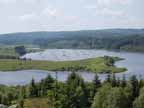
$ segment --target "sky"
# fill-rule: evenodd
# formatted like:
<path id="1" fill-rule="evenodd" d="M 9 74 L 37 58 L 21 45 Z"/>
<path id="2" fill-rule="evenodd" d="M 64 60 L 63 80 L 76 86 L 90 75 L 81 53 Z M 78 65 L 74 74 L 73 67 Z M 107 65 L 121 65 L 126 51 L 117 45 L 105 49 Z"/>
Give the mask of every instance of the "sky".
<path id="1" fill-rule="evenodd" d="M 61 31 L 82 30 L 98 29 L 117 28 L 144 28 L 144 0 L 0 0 L 0 34 L 3 33 L 20 32 L 41 31 Z"/>

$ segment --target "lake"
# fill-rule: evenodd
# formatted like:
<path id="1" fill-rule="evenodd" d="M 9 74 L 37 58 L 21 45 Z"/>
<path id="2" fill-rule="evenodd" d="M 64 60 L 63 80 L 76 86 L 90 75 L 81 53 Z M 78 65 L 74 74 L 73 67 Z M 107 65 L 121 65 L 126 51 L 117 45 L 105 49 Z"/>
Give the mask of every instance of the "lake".
<path id="1" fill-rule="evenodd" d="M 126 59 L 116 63 L 116 66 L 121 67 L 125 67 L 129 70 L 127 72 L 123 73 L 118 73 L 117 72 L 116 77 L 122 78 L 122 77 L 124 73 L 127 78 L 133 75 L 137 75 L 138 78 L 144 78 L 144 54 L 140 53 L 135 53 L 121 52 L 117 52 L 102 50 L 82 50 L 64 49 L 50 49 L 42 52 L 30 53 L 23 56 L 22 58 L 25 58 L 35 60 L 41 60 L 58 61 L 77 60 L 91 58 L 107 55 L 110 56 L 116 56 Z M 11 85 L 20 85 L 27 84 L 33 78 L 37 81 L 39 81 L 47 76 L 48 73 L 54 77 L 57 75 L 55 74 L 57 73 L 53 72 L 38 70 L 21 70 L 23 71 L 9 72 L 0 72 L 0 84 Z M 84 72 L 78 72 L 85 80 L 86 81 L 92 81 L 94 77 L 95 74 L 94 73 Z M 60 81 L 65 81 L 70 73 L 71 72 L 62 72 L 58 71 L 57 74 L 59 82 Z M 105 79 L 107 75 L 105 74 L 100 74 L 99 76 L 101 80 L 103 80 Z"/>

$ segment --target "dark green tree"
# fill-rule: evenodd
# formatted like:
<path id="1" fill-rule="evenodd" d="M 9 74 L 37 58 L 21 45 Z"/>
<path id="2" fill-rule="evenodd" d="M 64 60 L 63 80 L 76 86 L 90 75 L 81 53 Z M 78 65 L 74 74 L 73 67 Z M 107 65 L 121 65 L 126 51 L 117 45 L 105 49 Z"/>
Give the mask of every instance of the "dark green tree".
<path id="1" fill-rule="evenodd" d="M 125 88 L 127 83 L 126 84 L 126 79 L 124 74 L 120 85 L 122 88 Z"/>
<path id="2" fill-rule="evenodd" d="M 132 91 L 133 101 L 137 96 L 138 98 L 139 92 L 139 82 L 137 78 L 135 77 L 137 76 L 132 76 L 130 79 L 130 83 L 132 87 Z"/>
<path id="3" fill-rule="evenodd" d="M 48 74 L 46 78 L 42 80 L 41 81 L 38 87 L 39 89 L 39 95 L 42 96 L 46 95 L 48 90 L 50 90 L 54 89 L 54 84 L 55 80 L 51 77 L 52 76 Z"/>
<path id="4" fill-rule="evenodd" d="M 28 87 L 28 97 L 37 97 L 38 96 L 38 92 L 37 85 L 36 86 L 35 81 L 33 77 Z"/>
<path id="5" fill-rule="evenodd" d="M 112 87 L 116 87 L 118 85 L 117 82 L 115 74 L 112 74 L 111 83 Z"/>
<path id="6" fill-rule="evenodd" d="M 101 85 L 101 81 L 99 79 L 98 75 L 96 73 L 94 79 L 92 82 L 92 87 L 90 100 L 93 101 L 93 99 L 98 89 Z"/>
<path id="7" fill-rule="evenodd" d="M 111 83 L 111 74 L 107 74 L 107 76 L 105 82 L 107 83 Z"/>
<path id="8" fill-rule="evenodd" d="M 144 108 L 144 89 L 143 87 L 140 93 L 139 97 L 137 97 L 133 103 L 133 108 Z"/>
<path id="9" fill-rule="evenodd" d="M 87 108 L 88 100 L 87 95 L 86 97 L 86 92 L 84 80 L 78 75 L 74 72 L 71 72 L 73 73 L 69 76 L 67 81 L 66 82 L 66 99 L 65 103 L 66 102 L 64 107 L 62 108 Z"/>
<path id="10" fill-rule="evenodd" d="M 99 80 L 99 76 L 96 74 L 93 81 L 94 87 L 96 89 L 100 87 L 101 85 L 101 81 Z"/>
<path id="11" fill-rule="evenodd" d="M 110 84 L 106 84 L 104 85 L 99 89 L 94 98 L 93 104 L 92 104 L 91 108 L 104 108 L 104 101 L 106 100 L 107 96 L 111 90 L 111 85 Z"/>
<path id="12" fill-rule="evenodd" d="M 129 104 L 128 106 L 128 101 L 127 97 L 124 92 L 122 88 L 112 88 L 110 92 L 108 94 L 104 101 L 104 103 L 103 108 L 128 108 Z"/>

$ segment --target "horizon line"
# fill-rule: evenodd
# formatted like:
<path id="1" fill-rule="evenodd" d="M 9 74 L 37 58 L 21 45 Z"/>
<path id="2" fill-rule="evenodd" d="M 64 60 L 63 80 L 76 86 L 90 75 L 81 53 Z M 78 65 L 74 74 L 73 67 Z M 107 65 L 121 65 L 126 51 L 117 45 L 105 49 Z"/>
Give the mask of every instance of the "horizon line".
<path id="1" fill-rule="evenodd" d="M 121 28 L 103 28 L 99 29 L 101 28 L 93 29 L 84 29 L 70 30 L 49 30 L 51 31 L 47 30 L 37 30 L 27 31 L 13 32 L 0 33 L 0 35 L 14 34 L 21 33 L 30 33 L 43 32 L 54 32 L 52 33 L 57 32 L 72 32 L 85 31 L 91 31 L 104 30 L 143 30 L 144 28 L 144 27 L 134 27 L 136 28 L 130 27 L 132 28 L 128 27 L 125 27 Z"/>

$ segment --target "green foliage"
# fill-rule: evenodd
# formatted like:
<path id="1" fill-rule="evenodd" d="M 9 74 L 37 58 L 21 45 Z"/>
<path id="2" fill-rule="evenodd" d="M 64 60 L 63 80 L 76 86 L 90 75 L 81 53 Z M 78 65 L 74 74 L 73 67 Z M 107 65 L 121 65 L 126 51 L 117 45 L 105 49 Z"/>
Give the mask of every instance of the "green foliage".
<path id="1" fill-rule="evenodd" d="M 54 86 L 54 82 L 56 81 L 49 75 L 45 79 L 45 80 L 41 80 L 41 81 L 38 87 L 39 90 L 39 93 L 38 94 L 39 96 L 46 96 L 47 94 L 51 93 L 51 91 L 48 91 L 49 90 L 53 89 L 54 87 L 53 87 Z M 47 91 L 48 91 L 48 92 Z"/>
<path id="2" fill-rule="evenodd" d="M 144 88 L 143 84 L 140 84 L 144 81 L 143 80 L 139 81 L 137 79 L 134 75 L 128 80 L 125 79 L 121 80 L 116 79 L 114 75 L 110 75 L 109 80 L 106 79 L 104 82 L 100 82 L 100 81 L 97 74 L 96 75 L 93 81 L 94 82 L 85 82 L 81 76 L 76 74 L 75 72 L 72 72 L 69 76 L 66 82 L 59 82 L 55 79 L 54 79 L 49 75 L 44 79 L 36 83 L 33 78 L 30 83 L 26 85 L 13 87 L 14 86 L 0 86 L 0 104 L 4 104 L 9 106 L 12 105 L 18 105 L 18 108 L 91 108 L 143 108 L 144 104 Z"/>
<path id="3" fill-rule="evenodd" d="M 130 78 L 130 82 L 129 83 L 131 84 L 132 88 L 132 94 L 134 98 L 138 96 L 139 94 L 139 90 L 140 90 L 139 86 L 139 82 L 137 78 L 135 77 L 137 76 L 133 76 Z"/>
<path id="4" fill-rule="evenodd" d="M 128 108 L 128 102 L 127 95 L 126 97 L 124 90 L 123 92 L 122 88 L 112 88 L 111 90 L 107 95 L 103 103 L 103 108 Z"/>
<path id="5" fill-rule="evenodd" d="M 15 49 L 15 52 L 21 56 L 26 54 L 27 52 L 24 46 L 17 46 L 13 49 Z"/>
<path id="6" fill-rule="evenodd" d="M 144 88 L 142 88 L 140 92 L 139 98 L 138 96 L 133 103 L 133 108 L 144 108 Z"/>
<path id="7" fill-rule="evenodd" d="M 17 59 L 19 55 L 16 53 L 14 47 L 10 46 L 0 46 L 0 59 L 7 59 L 5 58 L 10 59 Z"/>
<path id="8" fill-rule="evenodd" d="M 28 97 L 29 97 L 33 98 L 31 97 L 37 97 L 38 95 L 38 89 L 35 83 L 34 79 L 32 79 L 31 82 L 28 87 L 28 94 L 29 92 Z"/>
<path id="9" fill-rule="evenodd" d="M 108 84 L 104 85 L 103 85 L 96 94 L 94 98 L 94 100 L 91 108 L 105 108 L 104 105 L 104 101 L 105 101 L 108 94 L 111 90 L 111 86 Z"/>
<path id="10" fill-rule="evenodd" d="M 66 107 L 71 108 L 87 108 L 88 98 L 86 97 L 85 84 L 82 78 L 73 72 L 68 78 L 67 82 L 66 83 L 66 94 L 67 94 L 66 98 L 66 102 L 64 106 L 62 107 L 64 108 L 68 108 Z"/>

